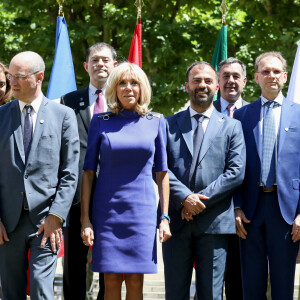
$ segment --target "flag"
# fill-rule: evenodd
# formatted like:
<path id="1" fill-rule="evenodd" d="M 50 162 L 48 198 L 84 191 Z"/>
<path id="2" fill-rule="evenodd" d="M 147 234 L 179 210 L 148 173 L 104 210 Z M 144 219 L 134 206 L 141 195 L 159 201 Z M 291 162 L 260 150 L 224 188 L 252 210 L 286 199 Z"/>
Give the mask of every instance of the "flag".
<path id="1" fill-rule="evenodd" d="M 128 59 L 129 62 L 137 64 L 141 69 L 142 67 L 142 24 L 136 24 L 135 29 L 132 40 L 129 54 Z"/>
<path id="2" fill-rule="evenodd" d="M 296 54 L 292 71 L 288 89 L 287 98 L 288 99 L 295 102 L 300 104 L 300 58 L 300 42 L 298 42 L 298 48 Z"/>
<path id="3" fill-rule="evenodd" d="M 226 25 L 222 25 L 222 27 L 219 33 L 216 45 L 214 50 L 213 57 L 211 63 L 211 64 L 215 69 L 217 72 L 218 65 L 221 61 L 227 59 L 227 27 Z M 217 95 L 214 98 L 214 100 L 220 98 L 220 90 L 219 90 Z"/>
<path id="4" fill-rule="evenodd" d="M 75 76 L 74 68 L 69 38 L 66 21 L 64 17 L 58 15 L 57 20 L 56 36 L 55 49 L 55 55 L 50 78 L 47 94 L 47 98 L 52 99 L 56 99 L 67 93 L 77 90 Z"/>

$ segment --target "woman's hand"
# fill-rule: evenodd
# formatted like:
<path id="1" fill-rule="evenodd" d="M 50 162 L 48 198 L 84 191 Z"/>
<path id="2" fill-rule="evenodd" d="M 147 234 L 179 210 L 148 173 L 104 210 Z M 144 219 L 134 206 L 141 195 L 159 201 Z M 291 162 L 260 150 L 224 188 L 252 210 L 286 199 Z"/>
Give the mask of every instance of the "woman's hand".
<path id="1" fill-rule="evenodd" d="M 83 223 L 82 222 L 81 231 L 81 235 L 83 242 L 84 245 L 89 246 L 93 246 L 94 242 L 94 234 L 93 227 L 90 221 L 89 220 Z"/>
<path id="2" fill-rule="evenodd" d="M 169 239 L 172 235 L 170 231 L 169 222 L 167 219 L 162 219 L 159 226 L 159 234 L 160 242 L 164 242 Z"/>

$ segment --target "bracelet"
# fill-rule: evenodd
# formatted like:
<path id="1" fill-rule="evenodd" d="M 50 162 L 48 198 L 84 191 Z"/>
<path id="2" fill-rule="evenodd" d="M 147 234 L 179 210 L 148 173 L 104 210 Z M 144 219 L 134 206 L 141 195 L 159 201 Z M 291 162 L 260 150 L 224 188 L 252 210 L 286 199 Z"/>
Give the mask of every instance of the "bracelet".
<path id="1" fill-rule="evenodd" d="M 169 222 L 170 224 L 170 217 L 167 215 L 163 213 L 160 218 L 160 220 L 165 219 L 167 219 Z"/>

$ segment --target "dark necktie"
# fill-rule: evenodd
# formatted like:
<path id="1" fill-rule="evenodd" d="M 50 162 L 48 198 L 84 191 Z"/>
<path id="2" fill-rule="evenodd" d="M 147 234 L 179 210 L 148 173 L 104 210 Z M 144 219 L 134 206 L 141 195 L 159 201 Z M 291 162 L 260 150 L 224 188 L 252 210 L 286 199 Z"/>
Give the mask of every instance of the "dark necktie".
<path id="1" fill-rule="evenodd" d="M 275 119 L 273 109 L 275 104 L 274 101 L 268 101 L 265 105 L 266 113 L 263 122 L 263 142 L 262 165 L 262 184 L 269 188 L 276 182 L 275 154 L 276 134 L 275 123 Z"/>
<path id="2" fill-rule="evenodd" d="M 196 168 L 200 151 L 204 135 L 203 126 L 202 128 L 202 123 L 204 119 L 204 115 L 197 114 L 193 116 L 196 119 L 197 123 L 197 127 L 194 133 L 193 142 L 193 157 L 189 175 L 190 189 L 194 191 L 195 185 Z"/>
<path id="3" fill-rule="evenodd" d="M 104 112 L 104 102 L 102 90 L 97 90 L 96 93 L 98 96 L 95 102 L 93 114 L 96 114 Z"/>
<path id="4" fill-rule="evenodd" d="M 228 104 L 227 108 L 228 112 L 228 116 L 231 118 L 233 118 L 233 114 L 235 109 L 236 109 L 236 106 L 234 104 L 230 103 L 231 104 Z"/>
<path id="5" fill-rule="evenodd" d="M 24 131 L 23 140 L 25 155 L 25 162 L 27 162 L 28 156 L 29 155 L 32 138 L 33 130 L 33 125 L 31 113 L 32 109 L 32 107 L 31 105 L 27 105 L 25 106 L 26 112 L 24 123 Z"/>

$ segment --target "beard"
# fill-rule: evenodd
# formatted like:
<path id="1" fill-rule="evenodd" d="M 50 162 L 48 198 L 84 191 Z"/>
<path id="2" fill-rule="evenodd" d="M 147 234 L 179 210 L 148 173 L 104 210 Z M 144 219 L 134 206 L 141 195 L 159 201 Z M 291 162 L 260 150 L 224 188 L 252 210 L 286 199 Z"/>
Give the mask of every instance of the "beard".
<path id="1" fill-rule="evenodd" d="M 211 104 L 212 103 L 214 98 L 215 92 L 211 91 L 210 91 L 206 88 L 197 88 L 194 90 L 190 90 L 188 91 L 190 98 L 190 100 L 195 106 L 203 108 L 208 108 Z M 197 94 L 200 92 L 204 92 L 206 94 Z"/>

